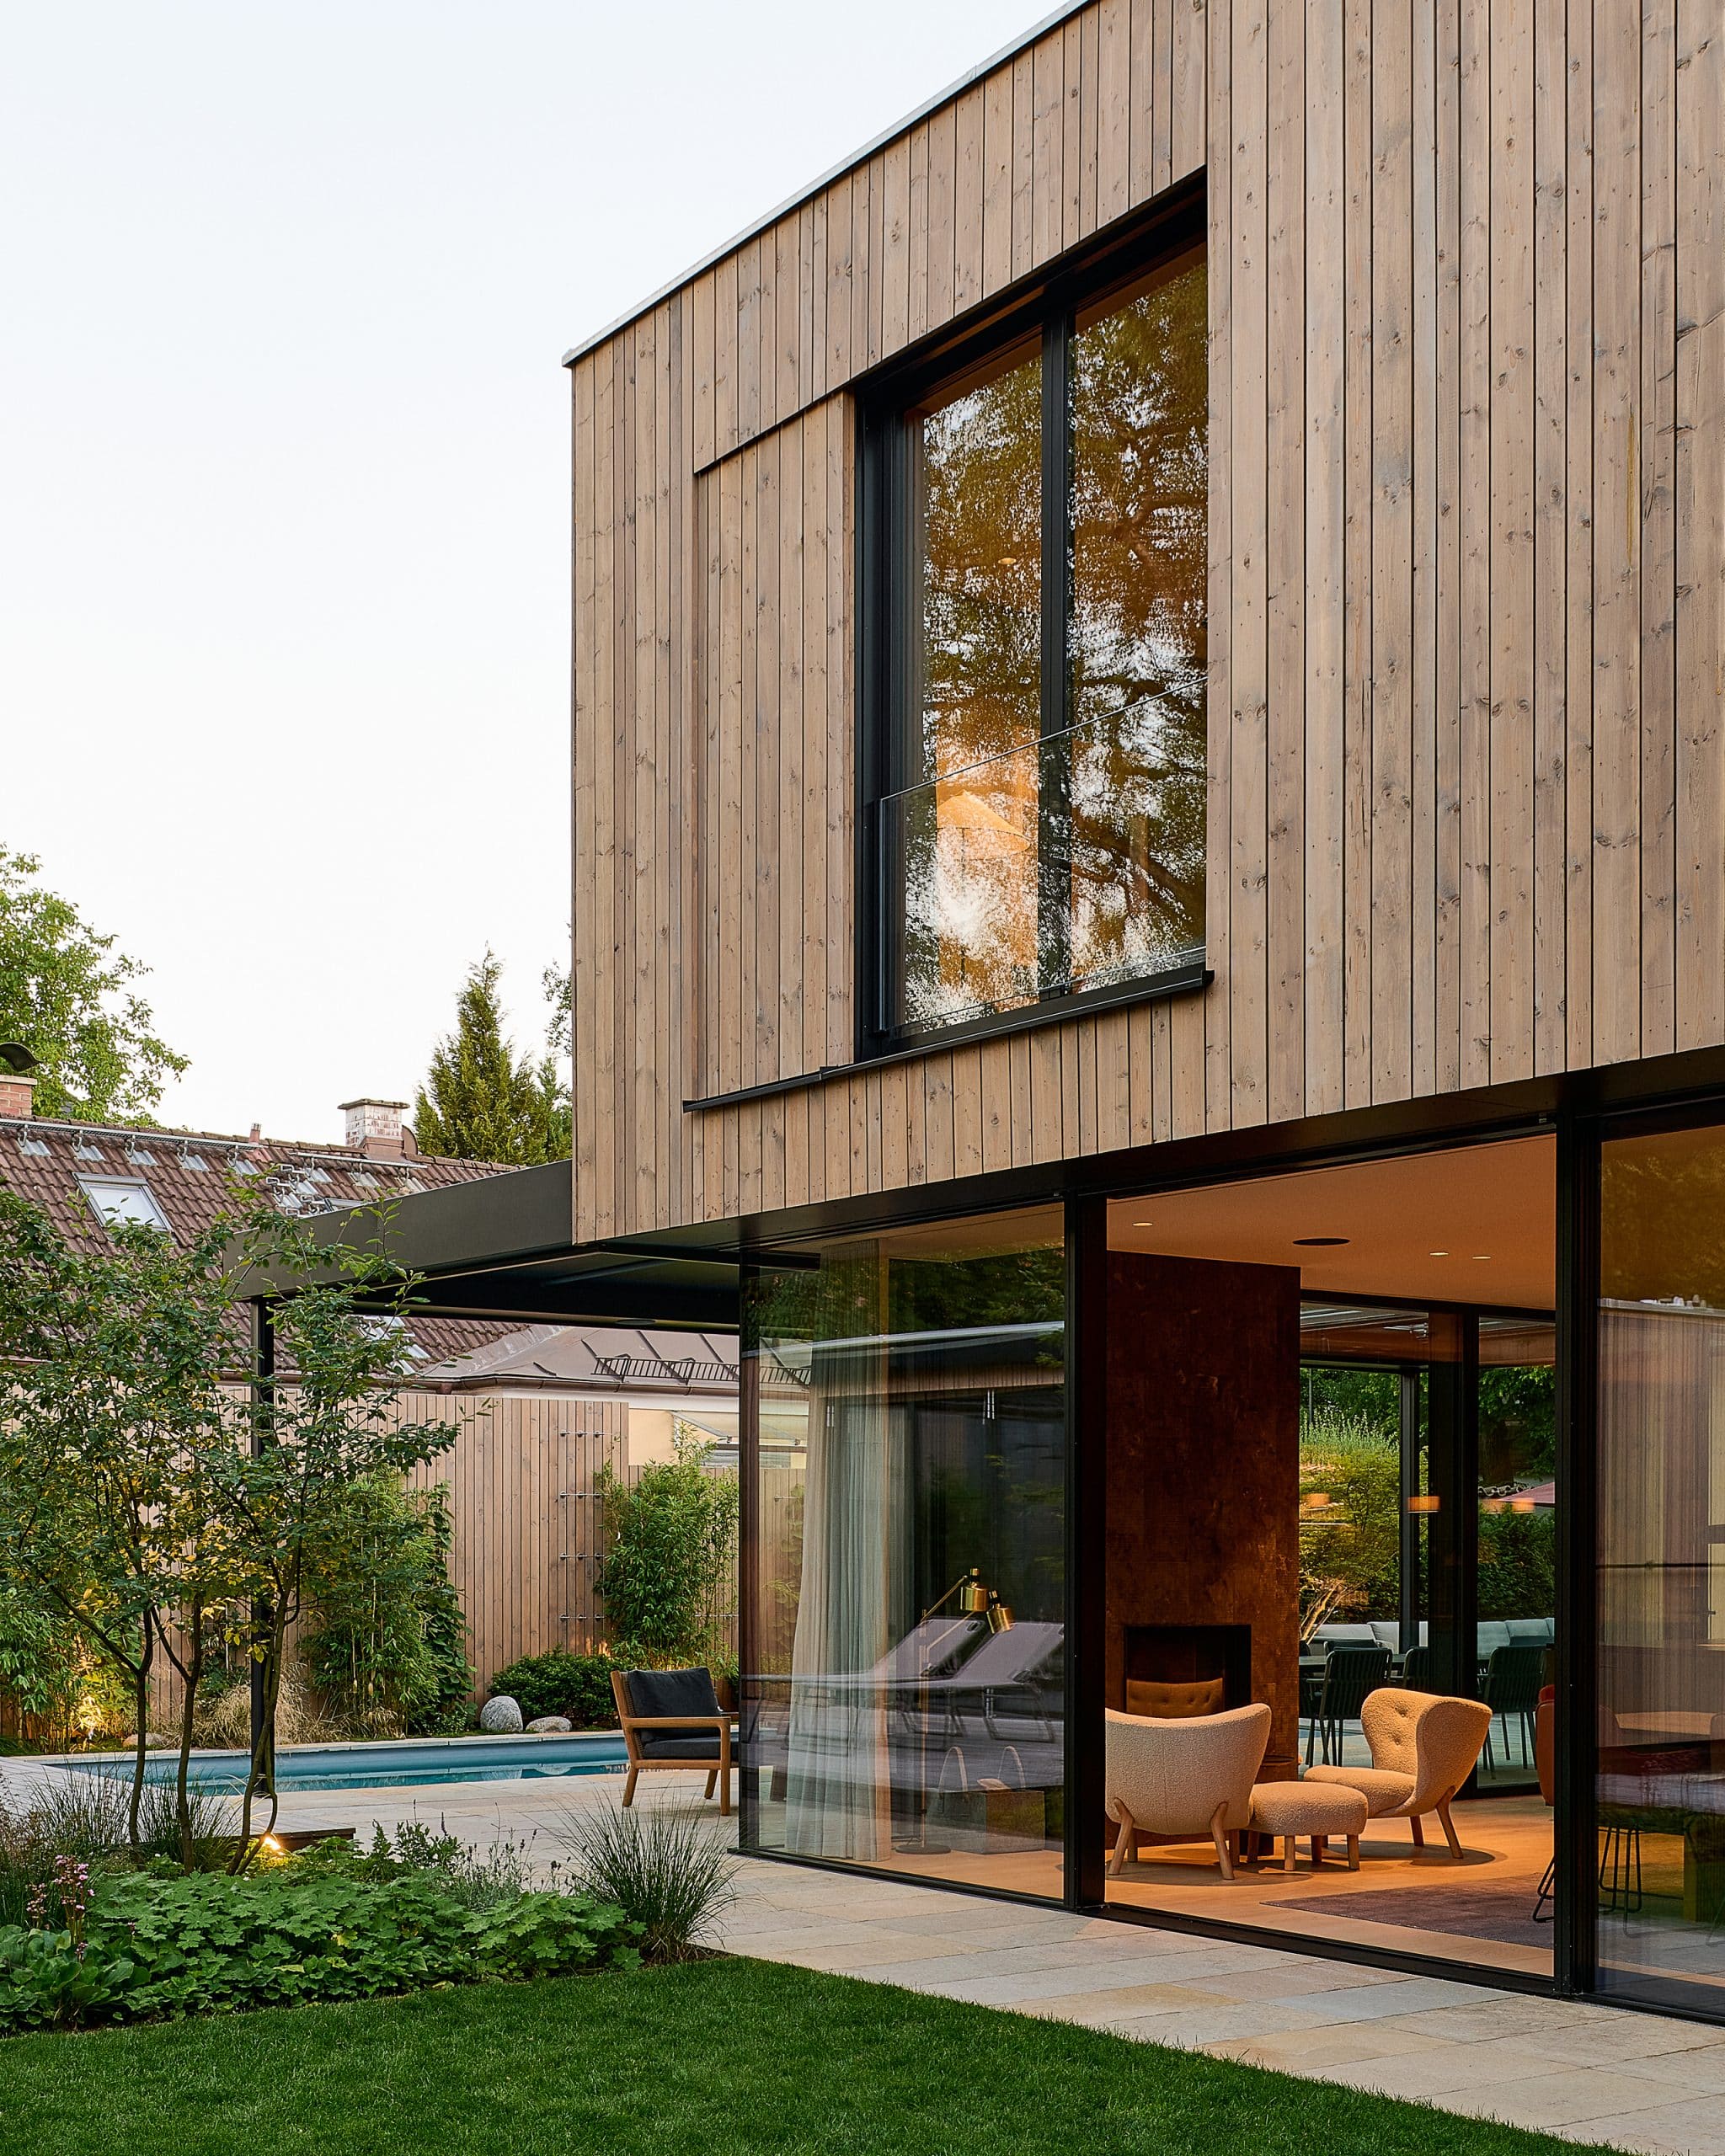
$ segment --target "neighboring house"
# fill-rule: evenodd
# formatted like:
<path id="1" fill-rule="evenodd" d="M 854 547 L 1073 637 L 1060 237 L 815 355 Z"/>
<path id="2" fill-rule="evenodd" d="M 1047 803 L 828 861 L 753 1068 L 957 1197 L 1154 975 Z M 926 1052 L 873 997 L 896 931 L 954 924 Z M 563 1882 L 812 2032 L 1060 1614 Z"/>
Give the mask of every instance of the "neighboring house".
<path id="1" fill-rule="evenodd" d="M 133 1220 L 184 1236 L 204 1230 L 235 1203 L 236 1187 L 261 1195 L 285 1214 L 309 1215 L 355 1205 L 382 1206 L 426 1189 L 446 1187 L 501 1173 L 492 1164 L 422 1156 L 402 1118 L 403 1103 L 365 1100 L 344 1104 L 346 1141 L 339 1146 L 264 1138 L 256 1125 L 247 1136 L 47 1120 L 32 1114 L 33 1080 L 0 1068 L 0 1185 L 40 1207 L 72 1246 L 93 1251 L 107 1246 L 109 1225 Z M 496 1322 L 415 1317 L 411 1326 L 415 1359 L 441 1360 L 483 1347 L 503 1331 Z"/>
<path id="2" fill-rule="evenodd" d="M 1576 10 L 1502 0 L 1349 10 L 1315 0 L 1088 0 L 1060 13 L 569 355 L 574 429 L 574 1163 L 403 1205 L 398 1245 L 441 1312 L 742 1331 L 744 1846 L 1289 1941 L 1317 1952 L 1725 2014 L 1725 1479 L 1717 1435 L 1725 1348 L 1725 0 Z M 1378 1608 L 1338 1609 L 1323 1551 L 1355 1526 L 1336 1487 L 1301 1490 L 1300 1403 L 1318 1380 L 1375 1400 L 1400 1492 Z M 1206 1822 L 1352 1814 L 1316 1777 L 1363 1764 L 1370 1723 L 1384 1754 L 1370 1803 L 1443 1808 L 1477 1863 L 1413 1858 L 1408 1823 L 1373 1819 L 1360 1871 L 1225 1870 Z M 1240 1791 L 1162 1821 L 1167 1706 L 1262 1709 Z M 1425 1741 L 1397 1784 L 1372 1694 L 1484 1701 L 1487 1750 Z M 1149 1838 L 1107 1876 L 1131 1752 L 1105 1713 L 1132 1716 Z"/>
<path id="3" fill-rule="evenodd" d="M 413 1377 L 399 1396 L 403 1418 L 450 1424 L 451 1445 L 414 1476 L 419 1486 L 447 1485 L 455 1527 L 451 1562 L 470 1625 L 469 1649 L 482 1690 L 494 1668 L 554 1645 L 583 1645 L 603 1635 L 603 1619 L 592 1588 L 593 1536 L 585 1531 L 601 1463 L 633 1476 L 644 1461 L 672 1456 L 672 1412 L 702 1424 L 717 1444 L 735 1448 L 735 1342 L 704 1348 L 692 1383 L 656 1361 L 657 1349 L 683 1354 L 687 1346 L 632 1333 L 584 1334 L 487 1318 L 424 1313 L 408 1319 Z M 236 1182 L 286 1212 L 309 1217 L 480 1182 L 503 1172 L 490 1164 L 421 1155 L 395 1102 L 346 1102 L 346 1143 L 337 1145 L 205 1133 L 47 1121 L 32 1115 L 31 1081 L 0 1070 L 0 1185 L 39 1205 L 74 1247 L 100 1249 L 115 1221 L 137 1220 L 179 1235 L 197 1233 L 232 1203 Z M 236 1331 L 235 1380 L 246 1375 L 242 1333 Z"/>

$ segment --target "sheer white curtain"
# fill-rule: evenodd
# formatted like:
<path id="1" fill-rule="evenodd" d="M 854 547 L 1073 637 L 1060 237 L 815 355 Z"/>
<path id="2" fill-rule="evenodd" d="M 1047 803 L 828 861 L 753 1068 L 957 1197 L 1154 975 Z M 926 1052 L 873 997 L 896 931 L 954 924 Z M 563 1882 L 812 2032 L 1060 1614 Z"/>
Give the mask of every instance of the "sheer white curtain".
<path id="1" fill-rule="evenodd" d="M 878 1342 L 817 1342 L 811 1362 L 801 1583 L 793 1651 L 784 1846 L 793 1854 L 863 1861 L 886 1859 L 891 1847 L 891 1796 L 887 1700 L 871 1678 L 894 1644 L 895 1588 L 905 1517 L 900 1419 L 890 1407 L 886 1353 Z"/>

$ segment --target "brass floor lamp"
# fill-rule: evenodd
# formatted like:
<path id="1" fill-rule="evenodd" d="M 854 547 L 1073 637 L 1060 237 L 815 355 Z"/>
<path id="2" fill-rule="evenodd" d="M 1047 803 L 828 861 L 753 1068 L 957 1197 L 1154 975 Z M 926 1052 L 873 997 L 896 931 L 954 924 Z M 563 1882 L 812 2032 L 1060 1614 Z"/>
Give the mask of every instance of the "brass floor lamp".
<path id="1" fill-rule="evenodd" d="M 996 1590 L 984 1584 L 980 1566 L 972 1566 L 934 1602 L 921 1611 L 918 1628 L 957 1597 L 957 1609 L 967 1616 L 983 1618 L 991 1634 L 1010 1630 L 1013 1622 L 1011 1609 L 1001 1600 Z M 919 1645 L 916 1683 L 917 1689 L 919 1790 L 920 1810 L 916 1839 L 894 1843 L 895 1852 L 907 1854 L 944 1854 L 950 1847 L 928 1839 L 927 1733 L 930 1717 L 930 1673 L 926 1645 Z"/>

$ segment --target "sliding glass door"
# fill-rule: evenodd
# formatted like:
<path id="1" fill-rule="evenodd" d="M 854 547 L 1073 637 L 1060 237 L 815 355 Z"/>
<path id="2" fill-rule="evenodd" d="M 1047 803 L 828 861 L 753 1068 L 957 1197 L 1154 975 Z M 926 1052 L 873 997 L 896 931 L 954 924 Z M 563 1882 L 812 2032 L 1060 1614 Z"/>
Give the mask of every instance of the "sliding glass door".
<path id="1" fill-rule="evenodd" d="M 743 1836 L 745 1847 L 1053 1897 L 1060 1895 L 1065 1816 L 1065 1245 L 1062 1214 L 1053 1211 L 899 1230 L 786 1251 L 745 1292 L 745 1472 L 752 1476 L 754 1536 L 741 1689 L 745 1728 Z"/>
<path id="2" fill-rule="evenodd" d="M 1601 1148 L 1597 1405 L 1597 1984 L 1601 1992 L 1725 2016 L 1725 1129 L 1709 1128 L 1609 1138 Z"/>

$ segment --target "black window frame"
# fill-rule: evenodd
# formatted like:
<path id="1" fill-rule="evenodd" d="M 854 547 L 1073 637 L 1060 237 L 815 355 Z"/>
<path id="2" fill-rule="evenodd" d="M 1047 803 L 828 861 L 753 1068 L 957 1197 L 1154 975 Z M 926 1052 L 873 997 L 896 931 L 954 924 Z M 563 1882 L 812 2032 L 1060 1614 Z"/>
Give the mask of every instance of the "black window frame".
<path id="1" fill-rule="evenodd" d="M 1071 611 L 1069 355 L 1078 314 L 1166 263 L 1206 247 L 1205 196 L 1200 179 L 1062 258 L 1050 270 L 1002 294 L 985 318 L 927 343 L 853 386 L 857 402 L 857 789 L 856 825 L 856 1061 L 866 1063 L 1028 1028 L 1117 1006 L 1203 990 L 1214 976 L 1202 961 L 1079 990 L 1047 990 L 1034 1001 L 946 1025 L 909 1028 L 897 1024 L 897 985 L 892 973 L 894 890 L 884 871 L 881 803 L 908 782 L 911 655 L 916 627 L 915 496 L 907 414 L 955 379 L 1039 338 L 1042 365 L 1040 741 L 1044 744 L 1041 817 L 1058 813 L 1065 760 L 1049 749 L 1070 725 L 1067 634 Z M 1065 907 L 1039 903 L 1039 974 L 1065 973 L 1046 939 L 1068 934 Z M 1039 848 L 1039 884 L 1046 887 L 1048 852 Z"/>

